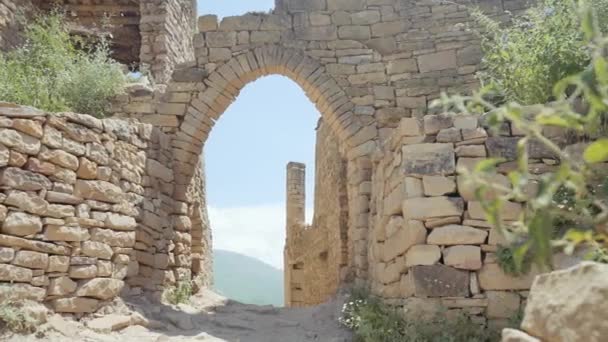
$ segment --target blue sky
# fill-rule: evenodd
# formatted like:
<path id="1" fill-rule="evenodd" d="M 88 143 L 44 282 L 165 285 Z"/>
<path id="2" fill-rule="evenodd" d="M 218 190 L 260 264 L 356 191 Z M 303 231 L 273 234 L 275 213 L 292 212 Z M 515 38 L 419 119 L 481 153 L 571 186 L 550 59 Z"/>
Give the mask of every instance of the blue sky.
<path id="1" fill-rule="evenodd" d="M 307 187 L 308 217 L 312 214 L 314 179 L 314 164 L 315 128 L 320 114 L 296 83 L 284 77 L 275 75 L 262 78 L 246 86 L 237 99 L 227 110 L 213 129 L 204 149 L 207 177 L 207 195 L 215 247 L 249 255 L 281 268 L 285 233 L 285 167 L 290 160 L 307 164 Z M 274 0 L 199 0 L 199 15 L 216 14 L 220 17 L 242 14 L 251 11 L 266 11 L 274 6 Z"/>

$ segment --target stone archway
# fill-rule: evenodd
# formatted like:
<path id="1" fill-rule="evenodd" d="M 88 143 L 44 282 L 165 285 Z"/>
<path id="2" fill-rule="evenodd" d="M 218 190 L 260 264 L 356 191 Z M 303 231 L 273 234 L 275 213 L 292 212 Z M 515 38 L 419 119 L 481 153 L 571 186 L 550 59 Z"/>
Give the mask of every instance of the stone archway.
<path id="1" fill-rule="evenodd" d="M 243 87 L 261 77 L 269 75 L 283 75 L 298 84 L 320 113 L 325 125 L 338 142 L 341 158 L 353 157 L 349 153 L 353 147 L 369 141 L 375 146 L 376 129 L 374 124 L 365 130 L 354 117 L 354 105 L 335 79 L 328 75 L 323 65 L 316 60 L 295 49 L 281 47 L 277 45 L 267 45 L 240 53 L 209 73 L 197 67 L 185 67 L 177 70 L 174 75 L 174 83 L 169 85 L 168 99 L 184 93 L 180 83 L 188 84 L 191 89 L 191 100 L 185 107 L 173 140 L 173 150 L 175 181 L 175 198 L 188 205 L 188 214 L 191 220 L 192 271 L 201 280 L 202 284 L 209 283 L 211 266 L 210 251 L 211 230 L 208 223 L 205 196 L 204 172 L 201 166 L 201 151 L 216 121 L 236 98 Z M 335 270 L 348 262 L 346 253 L 335 253 L 340 255 Z M 337 250 L 344 251 L 348 249 L 344 232 Z M 171 89 L 179 90 L 171 93 Z M 336 271 L 336 279 L 340 272 Z"/>
<path id="2" fill-rule="evenodd" d="M 355 135 L 361 131 L 362 126 L 354 117 L 354 104 L 333 78 L 327 74 L 323 65 L 316 60 L 297 50 L 276 45 L 268 45 L 244 52 L 230 59 L 208 75 L 199 68 L 189 68 L 178 70 L 177 75 L 200 75 L 203 89 L 199 89 L 188 105 L 175 135 L 174 146 L 180 149 L 175 156 L 182 163 L 193 165 L 193 157 L 198 155 L 216 121 L 230 104 L 234 101 L 243 87 L 247 84 L 261 77 L 274 74 L 286 76 L 298 84 L 318 110 L 325 121 L 331 128 L 340 141 L 343 151 L 360 141 Z M 184 172 L 183 176 L 191 176 L 193 172 Z"/>

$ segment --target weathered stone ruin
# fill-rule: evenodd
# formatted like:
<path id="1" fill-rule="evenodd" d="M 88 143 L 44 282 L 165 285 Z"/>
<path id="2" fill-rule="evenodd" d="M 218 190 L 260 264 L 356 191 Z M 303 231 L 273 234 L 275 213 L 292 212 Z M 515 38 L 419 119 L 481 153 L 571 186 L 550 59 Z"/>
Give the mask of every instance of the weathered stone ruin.
<path id="1" fill-rule="evenodd" d="M 201 151 L 214 124 L 245 85 L 265 75 L 280 74 L 298 83 L 323 116 L 318 129 L 314 220 L 311 227 L 304 225 L 304 165 L 293 163 L 287 167 L 287 238 L 285 250 L 286 305 L 303 306 L 324 302 L 346 283 L 363 284 L 395 306 L 432 313 L 441 307 L 471 315 L 476 322 L 500 324 L 524 306 L 534 274 L 514 279 L 497 266 L 495 252 L 504 239 L 486 220 L 479 203 L 457 174 L 457 167 L 469 167 L 482 158 L 500 156 L 513 161 L 518 132 L 508 126 L 497 136 L 486 131 L 476 117 L 450 116 L 429 109 L 429 104 L 443 92 L 467 92 L 475 88 L 481 55 L 478 38 L 469 30 L 471 1 L 407 0 L 278 0 L 272 13 L 251 13 L 218 21 L 214 15 L 201 16 L 195 24 L 195 4 L 192 0 L 65 2 L 75 23 L 90 30 L 104 16 L 110 14 L 116 57 L 124 63 L 135 63 L 150 70 L 157 87 L 135 86 L 115 102 L 113 119 L 98 120 L 79 114 L 49 114 L 26 108 L 0 104 L 0 247 L 0 282 L 31 297 L 51 304 L 58 311 L 94 311 L 102 301 L 124 293 L 158 292 L 179 281 L 195 280 L 199 286 L 211 283 L 211 229 L 207 217 Z M 18 43 L 20 26 L 14 21 L 16 9 L 29 6 L 21 1 L 0 0 L 0 46 L 7 48 Z M 474 3 L 493 16 L 506 18 L 504 11 L 518 12 L 527 6 L 520 0 L 481 0 Z M 540 150 L 531 152 L 532 166 L 539 175 L 554 167 L 553 156 Z M 502 217 L 513 221 L 521 210 L 520 203 L 510 203 Z M 500 167 L 499 182 L 513 165 L 508 162 Z M 31 8 L 48 9 L 46 4 L 33 3 Z"/>

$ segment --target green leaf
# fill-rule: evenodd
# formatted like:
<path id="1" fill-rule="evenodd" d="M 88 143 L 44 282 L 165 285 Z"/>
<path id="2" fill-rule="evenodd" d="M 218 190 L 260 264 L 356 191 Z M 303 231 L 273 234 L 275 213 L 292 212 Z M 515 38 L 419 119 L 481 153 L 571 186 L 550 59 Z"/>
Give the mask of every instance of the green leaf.
<path id="1" fill-rule="evenodd" d="M 516 273 L 521 273 L 524 268 L 525 259 L 528 252 L 531 246 L 531 242 L 529 241 L 524 244 L 513 249 L 513 260 L 515 265 L 516 271 Z"/>
<path id="2" fill-rule="evenodd" d="M 605 58 L 603 57 L 597 57 L 594 64 L 595 73 L 599 83 L 604 85 L 608 84 L 608 64 Z"/>
<path id="3" fill-rule="evenodd" d="M 586 162 L 592 164 L 608 161 L 608 139 L 604 138 L 597 141 L 588 146 L 585 151 L 583 156 Z"/>
<path id="4" fill-rule="evenodd" d="M 532 249 L 535 254 L 535 260 L 538 265 L 542 267 L 551 267 L 552 255 L 551 238 L 552 240 L 552 221 L 547 211 L 540 211 L 535 213 L 535 214 L 528 226 L 530 237 L 532 244 Z"/>

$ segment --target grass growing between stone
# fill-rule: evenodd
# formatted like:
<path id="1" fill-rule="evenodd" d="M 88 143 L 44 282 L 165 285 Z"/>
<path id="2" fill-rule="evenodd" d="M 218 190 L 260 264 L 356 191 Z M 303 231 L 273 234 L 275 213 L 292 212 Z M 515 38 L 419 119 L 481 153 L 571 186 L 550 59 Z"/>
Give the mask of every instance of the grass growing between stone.
<path id="1" fill-rule="evenodd" d="M 175 305 L 188 302 L 193 293 L 193 289 L 191 283 L 187 281 L 181 281 L 177 285 L 170 288 L 165 291 L 164 296 L 165 300 L 169 303 Z"/>
<path id="2" fill-rule="evenodd" d="M 498 331 L 484 327 L 473 322 L 463 315 L 447 315 L 447 313 L 440 313 L 433 319 L 425 320 L 415 315 L 409 316 L 395 308 L 385 304 L 381 300 L 370 295 L 366 291 L 356 290 L 351 295 L 350 301 L 345 304 L 342 311 L 343 315 L 340 319 L 341 323 L 353 331 L 356 342 L 401 342 L 405 341 L 412 342 L 490 342 L 499 341 L 501 335 Z"/>
<path id="3" fill-rule="evenodd" d="M 36 321 L 25 312 L 19 302 L 15 301 L 5 301 L 0 304 L 0 333 L 6 330 L 14 333 L 25 334 L 36 332 Z"/>
<path id="4" fill-rule="evenodd" d="M 54 112 L 73 111 L 102 117 L 109 107 L 111 99 L 123 92 L 126 82 L 122 66 L 111 58 L 108 42 L 103 36 L 94 44 L 89 44 L 70 35 L 62 15 L 57 13 L 39 17 L 33 22 L 27 25 L 25 34 L 26 44 L 8 53 L 0 53 L 0 101 L 12 102 Z"/>

